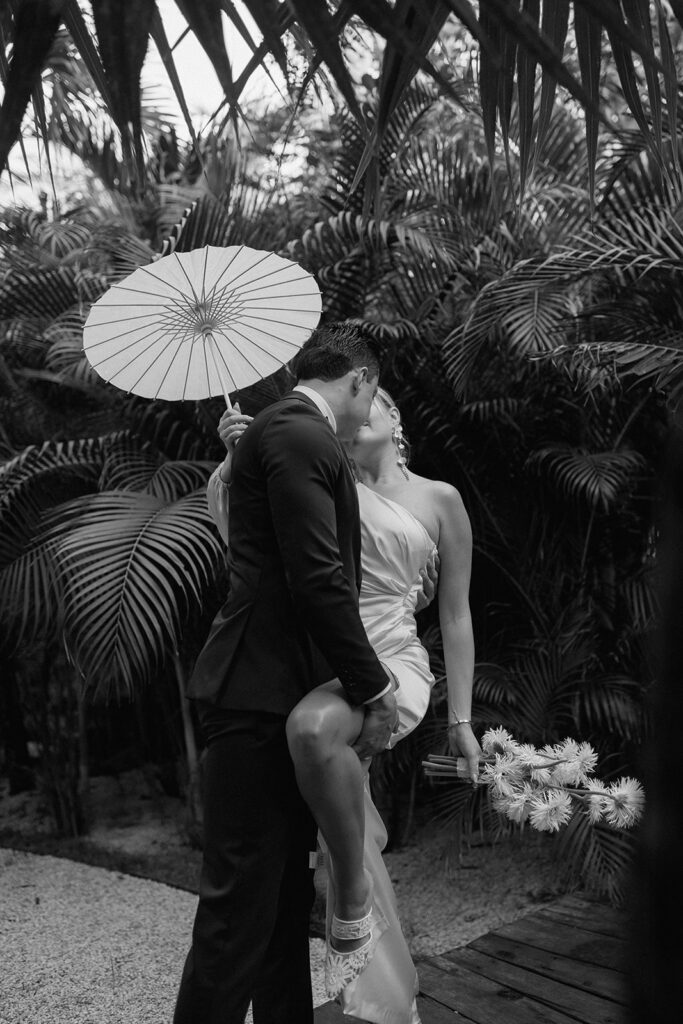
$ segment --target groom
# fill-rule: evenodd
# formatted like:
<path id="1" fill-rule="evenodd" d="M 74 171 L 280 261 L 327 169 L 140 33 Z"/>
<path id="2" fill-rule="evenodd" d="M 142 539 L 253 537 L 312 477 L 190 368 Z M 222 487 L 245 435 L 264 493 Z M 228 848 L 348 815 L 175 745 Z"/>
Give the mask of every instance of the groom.
<path id="1" fill-rule="evenodd" d="M 374 654 L 359 617 L 360 555 L 359 513 L 353 472 L 339 440 L 350 439 L 369 415 L 379 378 L 379 354 L 357 325 L 333 324 L 317 329 L 296 358 L 299 383 L 290 394 L 260 412 L 234 449 L 230 495 L 230 592 L 196 664 L 189 688 L 207 739 L 204 784 L 204 848 L 198 908 L 175 1011 L 174 1024 L 242 1024 L 251 1000 L 256 1024 L 311 1024 L 313 1018 L 309 958 L 308 926 L 314 891 L 309 855 L 316 845 L 316 826 L 298 790 L 284 732 L 287 714 L 310 689 L 337 676 L 352 703 L 365 706 L 362 746 L 376 753 L 386 746 L 397 716 L 393 682 Z"/>

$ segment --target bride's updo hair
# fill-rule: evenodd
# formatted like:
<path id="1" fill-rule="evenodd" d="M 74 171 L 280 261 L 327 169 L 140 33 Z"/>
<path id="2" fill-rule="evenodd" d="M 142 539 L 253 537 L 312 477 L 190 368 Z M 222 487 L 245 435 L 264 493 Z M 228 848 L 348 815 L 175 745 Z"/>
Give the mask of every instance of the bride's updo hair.
<path id="1" fill-rule="evenodd" d="M 399 422 L 397 426 L 397 434 L 396 441 L 399 452 L 405 459 L 406 466 L 409 462 L 410 458 L 410 445 L 404 433 L 400 416 L 400 411 L 392 397 L 385 389 L 379 387 L 376 394 L 375 399 L 388 412 L 392 409 L 396 409 L 399 414 Z"/>

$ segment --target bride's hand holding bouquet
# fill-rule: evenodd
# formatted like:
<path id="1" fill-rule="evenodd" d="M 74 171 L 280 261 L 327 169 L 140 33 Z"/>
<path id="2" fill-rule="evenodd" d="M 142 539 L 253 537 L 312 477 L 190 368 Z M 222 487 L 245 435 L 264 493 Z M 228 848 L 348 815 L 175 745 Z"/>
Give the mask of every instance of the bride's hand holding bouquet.
<path id="1" fill-rule="evenodd" d="M 518 743 L 503 727 L 487 730 L 482 739 L 483 752 L 479 762 L 479 782 L 489 787 L 494 808 L 510 820 L 521 824 L 527 821 L 534 828 L 541 831 L 557 831 L 569 821 L 575 813 L 584 813 L 592 823 L 603 823 L 617 829 L 631 828 L 642 816 L 645 797 L 640 781 L 626 776 L 608 784 L 593 776 L 597 763 L 597 754 L 588 743 L 570 739 L 538 749 L 534 745 Z M 431 755 L 423 764 L 427 775 L 435 778 L 472 779 L 471 754 L 468 738 L 458 736 L 454 744 L 449 744 L 453 756 Z"/>
<path id="2" fill-rule="evenodd" d="M 479 782 L 480 770 L 484 755 L 481 747 L 474 734 L 469 720 L 449 722 L 448 731 L 448 747 L 450 756 L 456 759 L 460 769 L 460 777 L 468 779 L 475 785 Z"/>

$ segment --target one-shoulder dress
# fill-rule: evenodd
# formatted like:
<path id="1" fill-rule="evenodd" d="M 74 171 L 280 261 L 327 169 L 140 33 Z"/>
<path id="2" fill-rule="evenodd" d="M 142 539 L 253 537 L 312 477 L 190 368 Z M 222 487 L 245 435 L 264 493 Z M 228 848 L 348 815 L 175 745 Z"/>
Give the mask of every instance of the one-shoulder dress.
<path id="1" fill-rule="evenodd" d="M 415 619 L 416 600 L 422 588 L 421 573 L 436 554 L 436 546 L 424 526 L 404 506 L 358 483 L 358 494 L 360 509 L 362 578 L 360 596 L 360 612 L 368 637 L 380 660 L 391 669 L 400 684 L 396 694 L 399 713 L 399 727 L 389 743 L 393 746 L 417 726 L 426 713 L 434 680 L 426 651 L 418 638 Z M 395 894 L 381 854 L 387 841 L 386 828 L 370 796 L 369 777 L 365 775 L 365 832 L 364 865 L 373 878 L 373 900 L 376 923 L 376 944 L 372 958 L 362 973 L 343 990 L 338 1000 L 345 1014 L 377 1024 L 420 1024 L 415 998 L 418 990 L 417 974 L 401 929 Z M 328 895 L 328 938 L 334 900 L 331 891 Z"/>
<path id="2" fill-rule="evenodd" d="M 380 660 L 394 673 L 400 686 L 396 692 L 400 726 L 388 745 L 393 746 L 419 724 L 427 710 L 434 678 L 430 670 L 428 656 L 417 635 L 414 607 L 422 587 L 421 572 L 436 555 L 436 546 L 423 524 L 401 505 L 358 482 L 361 529 L 362 578 L 360 596 L 360 614 L 369 639 Z M 364 865 L 373 878 L 374 948 L 372 959 L 359 976 L 344 988 L 338 1000 L 345 1014 L 376 1024 L 420 1024 L 416 1004 L 417 974 L 401 929 L 395 895 L 381 855 L 388 839 L 385 826 L 371 798 L 368 773 L 365 782 L 365 832 Z M 228 490 L 215 472 L 208 483 L 208 505 L 226 543 L 228 539 Z M 327 904 L 328 936 L 334 899 L 330 881 Z"/>

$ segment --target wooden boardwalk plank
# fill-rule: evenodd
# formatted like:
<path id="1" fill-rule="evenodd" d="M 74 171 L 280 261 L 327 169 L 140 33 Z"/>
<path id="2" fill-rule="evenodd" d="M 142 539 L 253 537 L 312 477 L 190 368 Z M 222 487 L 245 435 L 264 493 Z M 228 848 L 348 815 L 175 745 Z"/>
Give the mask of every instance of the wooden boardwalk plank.
<path id="1" fill-rule="evenodd" d="M 539 912 L 539 919 L 556 922 L 569 927 L 577 927 L 608 939 L 624 939 L 625 929 L 625 919 L 619 924 L 601 921 L 597 918 L 582 917 L 577 913 L 568 914 L 562 911 L 548 908 Z"/>
<path id="2" fill-rule="evenodd" d="M 445 1006 L 441 1003 L 434 1001 L 428 997 L 420 996 L 417 1001 L 421 1024 L 472 1024 L 471 1018 L 467 1017 L 459 1011 Z"/>
<path id="3" fill-rule="evenodd" d="M 603 920 L 617 922 L 624 919 L 624 911 L 613 906 L 602 899 L 590 898 L 573 893 L 563 896 L 547 905 L 564 911 L 572 909 L 584 916 L 599 914 Z"/>
<path id="4" fill-rule="evenodd" d="M 420 996 L 417 1001 L 421 1024 L 472 1024 L 471 1019 L 460 1012 L 447 1007 L 440 1003 L 434 1001 L 427 997 Z M 355 1024 L 359 1024 L 356 1020 Z"/>
<path id="5" fill-rule="evenodd" d="M 623 974 L 595 964 L 581 962 L 505 938 L 494 932 L 482 936 L 472 941 L 467 948 L 471 948 L 508 962 L 517 964 L 546 977 L 554 978 L 618 1003 L 623 1003 L 627 1001 L 625 978 Z"/>
<path id="6" fill-rule="evenodd" d="M 540 909 L 537 913 L 542 917 L 561 921 L 567 924 L 574 924 L 585 929 L 606 936 L 623 939 L 627 920 L 626 914 L 608 905 L 602 903 L 582 901 L 573 896 L 566 897 Z"/>
<path id="7" fill-rule="evenodd" d="M 420 982 L 419 1011 L 423 1024 L 625 1024 L 627 999 L 625 967 L 627 917 L 609 906 L 570 895 L 441 956 L 420 960 L 417 965 Z M 344 1016 L 336 1004 L 329 1003 L 315 1010 L 315 1024 L 364 1024 L 357 1019 Z"/>
<path id="8" fill-rule="evenodd" d="M 545 1003 L 579 1019 L 584 1024 L 621 1024 L 624 1019 L 623 1008 L 612 1001 L 551 977 L 540 975 L 522 966 L 497 959 L 477 950 L 466 947 L 448 954 L 448 959 L 489 980 L 529 997 L 541 1003 Z"/>
<path id="9" fill-rule="evenodd" d="M 461 1013 L 427 997 L 419 996 L 417 1001 L 421 1024 L 472 1024 L 472 1020 Z M 328 1003 L 316 1009 L 314 1014 L 315 1024 L 368 1024 L 355 1017 L 344 1016 L 337 1004 Z"/>
<path id="10" fill-rule="evenodd" d="M 606 938 L 584 929 L 566 925 L 535 914 L 510 923 L 496 930 L 495 934 L 583 962 L 595 964 L 614 970 L 625 971 L 626 949 L 626 942 L 615 938 Z"/>
<path id="11" fill-rule="evenodd" d="M 540 1004 L 509 987 L 488 979 L 442 957 L 434 957 L 417 964 L 421 992 L 435 1001 L 464 1015 L 465 1019 L 478 1024 L 571 1024 L 575 1023 L 576 1019 L 544 1004 Z"/>
<path id="12" fill-rule="evenodd" d="M 328 1002 L 316 1008 L 314 1012 L 314 1018 L 315 1024 L 340 1024 L 345 1020 L 351 1019 L 341 1014 L 338 1006 L 334 1003 Z"/>

